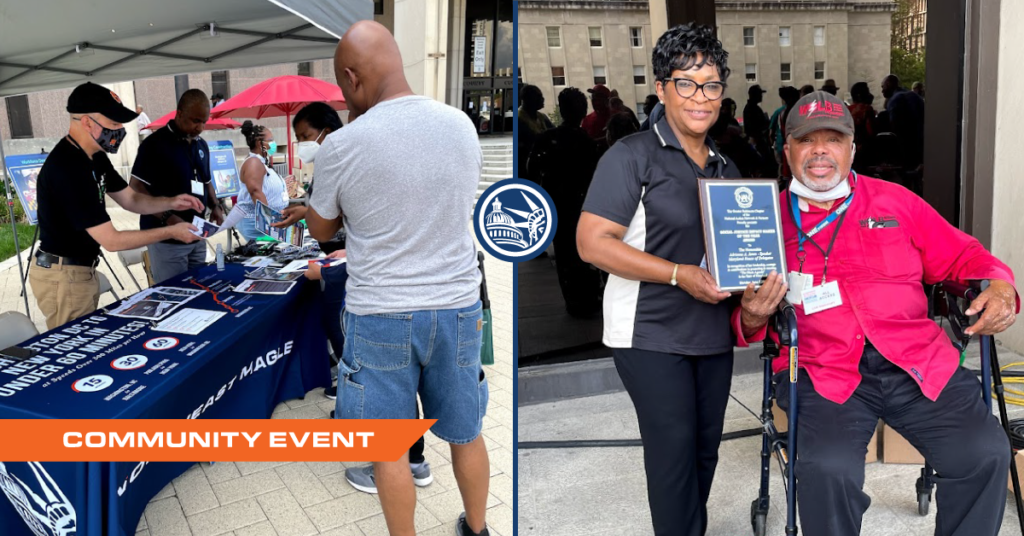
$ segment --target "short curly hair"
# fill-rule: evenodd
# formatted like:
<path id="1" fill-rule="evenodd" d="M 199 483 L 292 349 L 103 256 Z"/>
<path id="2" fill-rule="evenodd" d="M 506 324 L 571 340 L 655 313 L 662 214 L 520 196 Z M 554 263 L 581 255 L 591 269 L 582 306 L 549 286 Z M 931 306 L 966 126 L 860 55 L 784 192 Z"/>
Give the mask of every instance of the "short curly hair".
<path id="1" fill-rule="evenodd" d="M 727 63 L 728 54 L 723 48 L 721 41 L 716 38 L 712 27 L 690 23 L 676 26 L 668 30 L 659 38 L 652 55 L 652 61 L 656 81 L 663 81 L 671 77 L 671 73 L 676 70 L 688 70 L 695 67 L 700 68 L 707 64 L 715 66 L 722 81 L 726 81 L 730 73 Z"/>

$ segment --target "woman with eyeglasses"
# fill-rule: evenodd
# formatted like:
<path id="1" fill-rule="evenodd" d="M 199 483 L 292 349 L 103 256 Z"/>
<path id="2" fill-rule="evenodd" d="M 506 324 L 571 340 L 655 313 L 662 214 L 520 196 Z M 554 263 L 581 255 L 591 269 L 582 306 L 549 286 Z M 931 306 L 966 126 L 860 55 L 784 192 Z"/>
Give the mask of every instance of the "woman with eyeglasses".
<path id="1" fill-rule="evenodd" d="M 651 129 L 619 140 L 601 159 L 590 187 L 578 225 L 577 240 L 581 258 L 610 273 L 604 295 L 604 343 L 613 349 L 615 366 L 635 406 L 643 445 L 649 500 L 655 534 L 698 536 L 708 531 L 707 502 L 717 462 L 733 365 L 733 347 L 758 331 L 745 326 L 762 326 L 786 291 L 780 274 L 772 274 L 756 293 L 751 285 L 739 300 L 718 289 L 712 276 L 702 265 L 705 250 L 697 178 L 736 178 L 741 175 L 734 163 L 722 156 L 707 133 L 717 120 L 729 73 L 727 54 L 709 26 L 683 25 L 670 29 L 659 38 L 652 57 L 657 93 L 665 114 L 651 117 Z"/>

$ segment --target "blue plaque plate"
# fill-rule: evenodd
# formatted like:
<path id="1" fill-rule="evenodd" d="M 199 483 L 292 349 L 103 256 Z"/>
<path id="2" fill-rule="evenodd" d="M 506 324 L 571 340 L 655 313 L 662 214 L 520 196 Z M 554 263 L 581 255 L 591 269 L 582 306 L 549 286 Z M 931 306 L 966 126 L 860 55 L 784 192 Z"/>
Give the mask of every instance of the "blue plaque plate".
<path id="1" fill-rule="evenodd" d="M 700 194 L 708 269 L 721 289 L 730 292 L 742 292 L 751 281 L 759 286 L 763 278 L 773 271 L 786 275 L 785 253 L 780 212 L 778 185 L 775 180 L 741 179 L 700 179 Z"/>

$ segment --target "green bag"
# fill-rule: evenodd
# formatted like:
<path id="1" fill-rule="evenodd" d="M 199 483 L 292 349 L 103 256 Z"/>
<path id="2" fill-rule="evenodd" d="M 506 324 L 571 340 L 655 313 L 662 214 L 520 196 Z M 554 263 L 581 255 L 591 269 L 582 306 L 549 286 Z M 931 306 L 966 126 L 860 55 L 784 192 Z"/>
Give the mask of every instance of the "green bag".
<path id="1" fill-rule="evenodd" d="M 478 252 L 478 259 L 479 267 L 482 277 L 480 298 L 482 303 L 483 311 L 482 341 L 481 352 L 481 363 L 484 365 L 494 365 L 493 337 L 492 324 L 492 316 L 487 289 L 486 278 L 484 268 L 484 252 Z"/>

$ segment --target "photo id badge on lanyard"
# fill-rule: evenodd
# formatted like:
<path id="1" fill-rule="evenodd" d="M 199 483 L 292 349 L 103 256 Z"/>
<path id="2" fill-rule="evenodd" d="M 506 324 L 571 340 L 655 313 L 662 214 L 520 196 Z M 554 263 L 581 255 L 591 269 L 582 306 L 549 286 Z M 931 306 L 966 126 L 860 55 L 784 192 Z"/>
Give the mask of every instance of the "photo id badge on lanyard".
<path id="1" fill-rule="evenodd" d="M 798 271 L 791 271 L 788 278 L 789 288 L 787 299 L 791 303 L 803 305 L 804 313 L 808 315 L 836 307 L 843 303 L 837 281 L 827 282 L 828 261 L 847 211 L 855 195 L 851 193 L 840 207 L 806 234 L 802 229 L 797 196 L 791 192 L 790 197 L 791 214 L 797 229 L 799 246 L 797 257 L 800 264 Z M 813 287 L 813 275 L 803 273 L 803 264 L 805 259 L 804 244 L 805 240 L 815 246 L 824 255 L 824 265 L 821 285 Z M 826 251 L 811 238 L 838 218 L 838 222 Z"/>
<path id="2" fill-rule="evenodd" d="M 197 180 L 191 180 L 191 194 L 202 197 L 204 193 L 204 187 L 203 183 L 202 183 Z"/>

